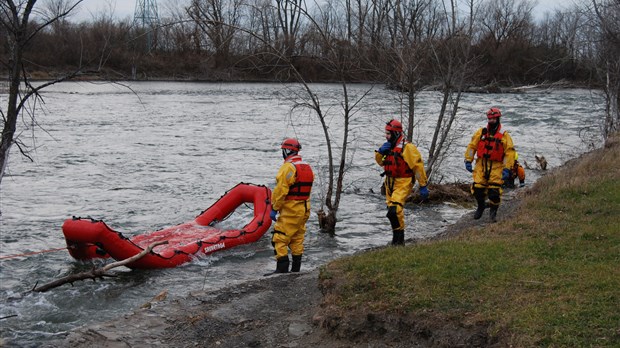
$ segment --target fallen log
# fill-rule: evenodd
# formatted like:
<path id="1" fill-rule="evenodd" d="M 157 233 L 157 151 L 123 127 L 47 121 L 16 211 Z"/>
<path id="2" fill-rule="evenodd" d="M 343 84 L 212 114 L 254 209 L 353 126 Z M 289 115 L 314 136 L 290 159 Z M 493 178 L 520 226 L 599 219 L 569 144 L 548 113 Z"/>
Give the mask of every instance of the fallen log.
<path id="1" fill-rule="evenodd" d="M 72 274 L 38 287 L 35 285 L 32 290 L 34 292 L 44 292 L 67 283 L 73 284 L 73 282 L 80 280 L 91 279 L 96 280 L 97 278 L 114 277 L 117 275 L 106 273 L 111 269 L 129 264 L 143 257 L 147 254 L 151 252 L 154 247 L 160 245 L 169 243 L 166 241 L 159 241 L 151 244 L 141 252 L 129 258 L 111 263 L 99 268 L 95 268 L 89 271 L 81 272 L 76 274 Z"/>

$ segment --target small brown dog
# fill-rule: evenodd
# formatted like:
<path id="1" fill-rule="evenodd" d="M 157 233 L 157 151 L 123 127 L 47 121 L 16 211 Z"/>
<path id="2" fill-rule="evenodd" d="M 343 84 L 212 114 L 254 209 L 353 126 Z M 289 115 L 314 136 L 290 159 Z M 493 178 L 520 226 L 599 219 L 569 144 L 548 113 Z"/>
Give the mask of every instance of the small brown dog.
<path id="1" fill-rule="evenodd" d="M 547 162 L 544 156 L 540 155 L 542 156 L 535 155 L 535 159 L 536 159 L 541 170 L 543 170 L 543 171 L 547 169 Z"/>

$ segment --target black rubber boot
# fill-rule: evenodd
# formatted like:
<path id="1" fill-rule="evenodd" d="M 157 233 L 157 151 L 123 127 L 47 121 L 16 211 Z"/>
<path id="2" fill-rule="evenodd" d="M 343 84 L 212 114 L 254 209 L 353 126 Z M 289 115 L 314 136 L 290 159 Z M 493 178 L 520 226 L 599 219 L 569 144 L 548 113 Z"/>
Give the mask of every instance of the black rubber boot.
<path id="1" fill-rule="evenodd" d="M 288 273 L 289 271 L 289 260 L 288 255 L 284 256 L 277 259 L 276 270 L 273 272 L 264 274 L 264 276 L 270 276 L 274 274 L 284 273 Z"/>
<path id="2" fill-rule="evenodd" d="M 291 272 L 299 272 L 300 270 L 302 255 L 293 255 L 292 258 Z"/>
<path id="3" fill-rule="evenodd" d="M 480 219 L 483 214 L 485 208 L 483 205 L 482 207 L 478 206 L 478 207 L 474 214 L 474 218 L 475 220 Z"/>
<path id="4" fill-rule="evenodd" d="M 393 239 L 393 245 L 403 245 L 405 244 L 404 239 L 404 230 L 396 230 L 398 231 L 393 231 L 394 236 Z"/>
<path id="5" fill-rule="evenodd" d="M 496 217 L 498 208 L 498 206 L 492 205 L 490 207 L 490 219 L 492 222 L 496 222 L 497 221 Z"/>
<path id="6" fill-rule="evenodd" d="M 399 228 L 400 226 L 396 210 L 396 206 L 391 206 L 390 208 L 389 206 L 386 216 L 388 219 L 393 230 Z"/>
<path id="7" fill-rule="evenodd" d="M 284 256 L 277 259 L 277 264 L 276 271 L 273 273 L 288 273 L 289 271 L 289 264 L 290 264 L 288 256 Z"/>
<path id="8" fill-rule="evenodd" d="M 484 190 L 475 187 L 474 192 L 474 196 L 476 200 L 477 204 L 477 209 L 474 214 L 474 218 L 475 220 L 480 219 L 484 212 L 486 206 Z"/>
<path id="9" fill-rule="evenodd" d="M 497 221 L 496 219 L 497 211 L 500 205 L 501 201 L 501 197 L 500 190 L 497 188 L 490 188 L 488 191 L 488 196 L 490 203 L 489 202 L 490 212 L 490 219 L 493 223 Z"/>

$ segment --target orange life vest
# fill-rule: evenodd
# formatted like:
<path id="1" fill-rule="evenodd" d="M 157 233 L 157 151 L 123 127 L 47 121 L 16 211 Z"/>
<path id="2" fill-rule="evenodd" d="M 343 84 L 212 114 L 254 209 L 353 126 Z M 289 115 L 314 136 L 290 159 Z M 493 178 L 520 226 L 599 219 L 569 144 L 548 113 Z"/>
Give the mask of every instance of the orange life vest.
<path id="1" fill-rule="evenodd" d="M 524 181 L 525 179 L 525 173 L 524 169 L 521 165 L 517 160 L 515 160 L 514 165 L 511 171 L 511 178 L 513 179 L 518 177 L 520 181 Z"/>
<path id="2" fill-rule="evenodd" d="M 313 173 L 311 168 L 309 164 L 303 161 L 299 155 L 295 155 L 287 158 L 286 162 L 292 163 L 295 167 L 296 173 L 295 183 L 289 187 L 289 191 L 285 199 L 288 200 L 307 200 L 310 198 L 310 194 L 313 183 Z"/>
<path id="3" fill-rule="evenodd" d="M 409 166 L 404 159 L 402 155 L 403 150 L 407 143 L 402 135 L 398 140 L 395 147 L 391 150 L 389 154 L 385 156 L 383 163 L 385 174 L 389 177 L 396 178 L 413 177 L 414 172 Z"/>
<path id="4" fill-rule="evenodd" d="M 502 142 L 503 135 L 504 133 L 501 129 L 501 124 L 493 136 L 489 135 L 487 128 L 483 128 L 481 138 L 478 144 L 477 151 L 477 157 L 481 159 L 488 159 L 492 161 L 497 161 L 501 162 L 504 158 L 504 148 Z"/>

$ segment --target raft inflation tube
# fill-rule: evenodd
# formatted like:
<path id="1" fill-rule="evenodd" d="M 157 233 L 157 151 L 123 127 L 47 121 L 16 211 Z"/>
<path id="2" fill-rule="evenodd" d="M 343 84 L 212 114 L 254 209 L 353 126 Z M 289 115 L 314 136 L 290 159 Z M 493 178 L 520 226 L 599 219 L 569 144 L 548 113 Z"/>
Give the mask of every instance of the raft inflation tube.
<path id="1" fill-rule="evenodd" d="M 207 254 L 258 241 L 270 227 L 271 191 L 267 186 L 241 183 L 227 192 L 217 201 L 193 220 L 182 224 L 128 238 L 121 233 L 113 230 L 101 220 L 75 217 L 65 220 L 62 227 L 70 255 L 77 260 L 85 260 L 110 257 L 120 261 L 138 254 L 154 242 L 165 241 L 169 243 L 157 246 L 148 254 L 126 266 L 136 269 L 171 268 L 191 261 L 195 255 Z M 253 219 L 241 229 L 223 230 L 213 227 L 217 223 L 223 221 L 241 205 L 251 203 L 254 207 Z"/>

